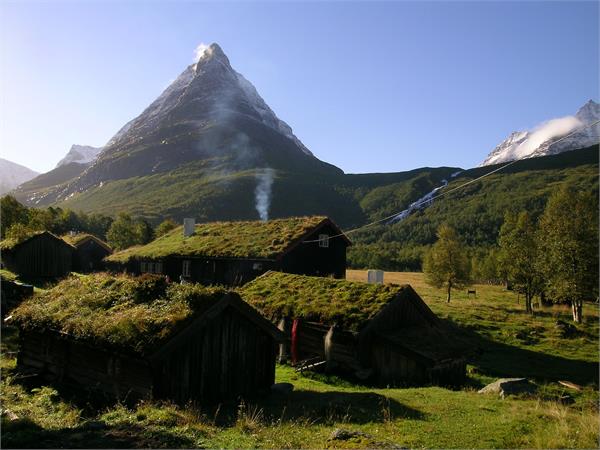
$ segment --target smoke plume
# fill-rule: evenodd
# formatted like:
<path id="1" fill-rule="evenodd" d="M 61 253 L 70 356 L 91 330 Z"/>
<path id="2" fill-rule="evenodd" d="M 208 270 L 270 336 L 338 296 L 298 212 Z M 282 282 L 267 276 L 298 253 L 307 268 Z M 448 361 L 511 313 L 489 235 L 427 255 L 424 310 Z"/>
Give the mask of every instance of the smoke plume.
<path id="1" fill-rule="evenodd" d="M 567 117 L 558 118 L 550 120 L 539 125 L 531 131 L 527 139 L 516 149 L 515 154 L 517 158 L 523 157 L 530 154 L 538 148 L 542 144 L 548 140 L 564 136 L 582 125 L 582 122 L 574 116 L 565 116 Z"/>
<path id="2" fill-rule="evenodd" d="M 272 187 L 274 175 L 274 170 L 270 168 L 266 168 L 256 173 L 257 184 L 255 191 L 255 207 L 262 221 L 268 220 L 269 216 L 269 210 L 271 201 Z"/>
<path id="3" fill-rule="evenodd" d="M 201 42 L 195 49 L 194 53 L 195 57 L 194 62 L 198 62 L 203 55 L 204 55 L 207 50 L 209 50 L 209 46 L 206 44 Z"/>

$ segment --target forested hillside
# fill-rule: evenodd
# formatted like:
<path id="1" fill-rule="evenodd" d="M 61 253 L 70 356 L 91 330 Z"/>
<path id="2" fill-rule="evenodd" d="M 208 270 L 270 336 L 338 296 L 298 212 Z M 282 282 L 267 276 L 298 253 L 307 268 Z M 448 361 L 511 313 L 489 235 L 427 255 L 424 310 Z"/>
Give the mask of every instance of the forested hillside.
<path id="1" fill-rule="evenodd" d="M 352 267 L 376 267 L 391 270 L 420 270 L 422 250 L 435 241 L 435 233 L 441 223 L 447 223 L 457 230 L 464 242 L 474 250 L 483 249 L 495 244 L 505 213 L 527 210 L 535 219 L 542 213 L 549 195 L 565 183 L 580 190 L 592 192 L 598 197 L 598 145 L 557 155 L 520 161 L 505 169 L 469 185 L 435 201 L 428 207 L 414 213 L 403 221 L 393 224 L 382 223 L 352 234 L 351 238 L 355 244 L 349 251 L 349 262 Z M 491 171 L 499 166 L 487 166 L 463 171 L 441 191 L 448 190 Z M 369 220 L 376 220 L 393 211 L 388 208 L 384 212 L 370 210 Z M 390 196 L 406 190 L 406 182 L 389 192 Z M 369 201 L 370 195 L 365 195 L 360 206 L 372 205 Z"/>

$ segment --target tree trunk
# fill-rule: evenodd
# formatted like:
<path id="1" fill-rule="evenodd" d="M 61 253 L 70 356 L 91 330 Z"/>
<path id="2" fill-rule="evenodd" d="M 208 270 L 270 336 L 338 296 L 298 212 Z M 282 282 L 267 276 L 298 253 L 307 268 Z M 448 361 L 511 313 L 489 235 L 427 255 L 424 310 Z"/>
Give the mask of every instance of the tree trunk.
<path id="1" fill-rule="evenodd" d="M 551 306 L 552 304 L 552 302 L 546 298 L 546 296 L 544 292 L 541 292 L 540 295 L 540 300 L 542 305 L 547 306 Z"/>
<path id="2" fill-rule="evenodd" d="M 583 302 L 581 301 L 575 301 L 575 300 L 571 302 L 572 308 L 573 321 L 577 323 L 582 323 L 582 310 Z"/>
<path id="3" fill-rule="evenodd" d="M 447 294 L 447 303 L 450 303 L 451 297 L 451 291 L 452 283 L 448 283 Z"/>
<path id="4" fill-rule="evenodd" d="M 525 293 L 525 300 L 526 312 L 530 314 L 533 314 L 532 302 L 532 298 L 530 294 L 529 293 Z"/>

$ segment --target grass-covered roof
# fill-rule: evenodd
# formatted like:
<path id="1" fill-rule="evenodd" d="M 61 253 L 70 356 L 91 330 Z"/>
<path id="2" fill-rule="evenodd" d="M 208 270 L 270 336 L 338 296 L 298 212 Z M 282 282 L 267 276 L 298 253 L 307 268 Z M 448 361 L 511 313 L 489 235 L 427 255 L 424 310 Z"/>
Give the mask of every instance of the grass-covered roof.
<path id="1" fill-rule="evenodd" d="M 17 238 L 7 238 L 1 241 L 0 242 L 0 250 L 11 250 L 22 243 L 32 238 L 45 234 L 57 239 L 61 240 L 61 238 L 48 231 L 31 231 L 22 235 Z M 71 242 L 62 239 L 66 243 L 72 246 Z"/>
<path id="2" fill-rule="evenodd" d="M 100 245 L 104 247 L 108 250 L 111 250 L 107 243 L 95 236 L 91 234 L 87 233 L 76 233 L 74 234 L 67 234 L 60 237 L 68 243 L 76 247 L 90 239 L 96 241 Z"/>
<path id="3" fill-rule="evenodd" d="M 132 259 L 157 259 L 173 255 L 190 256 L 227 257 L 273 259 L 285 251 L 294 243 L 321 224 L 328 221 L 327 217 L 315 216 L 278 219 L 263 222 L 258 221 L 215 222 L 196 225 L 195 232 L 192 236 L 184 238 L 181 226 L 146 245 L 133 247 L 113 254 L 106 260 L 117 262 L 126 262 Z"/>
<path id="4" fill-rule="evenodd" d="M 60 332 L 102 347 L 114 347 L 139 353 L 153 352 L 163 342 L 173 336 L 194 318 L 200 315 L 222 299 L 227 292 L 222 288 L 206 287 L 195 284 L 167 284 L 163 277 L 145 275 L 140 277 L 114 276 L 103 273 L 81 276 L 72 276 L 64 280 L 51 289 L 37 294 L 13 310 L 13 319 L 21 328 L 35 330 L 47 329 Z"/>
<path id="5" fill-rule="evenodd" d="M 347 329 L 359 331 L 366 322 L 373 317 L 388 303 L 399 296 L 407 294 L 414 295 L 414 291 L 407 285 L 402 286 L 389 284 L 379 285 L 320 277 L 314 277 L 276 272 L 268 272 L 242 287 L 239 291 L 244 300 L 272 319 L 279 317 L 291 317 L 326 323 L 335 323 Z"/>

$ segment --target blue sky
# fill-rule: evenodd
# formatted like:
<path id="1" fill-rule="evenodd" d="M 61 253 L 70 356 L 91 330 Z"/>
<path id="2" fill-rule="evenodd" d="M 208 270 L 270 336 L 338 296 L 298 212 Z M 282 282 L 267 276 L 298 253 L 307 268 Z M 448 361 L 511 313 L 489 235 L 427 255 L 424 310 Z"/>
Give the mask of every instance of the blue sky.
<path id="1" fill-rule="evenodd" d="M 235 69 L 252 82 L 277 115 L 291 125 L 295 133 L 315 155 L 352 173 L 401 171 L 424 166 L 475 166 L 513 130 L 530 128 L 545 120 L 572 114 L 589 99 L 599 100 L 599 11 L 597 2 L 291 2 L 233 3 L 121 1 L 13 2 L 0 0 L 0 156 L 40 171 L 52 169 L 73 143 L 102 146 L 123 124 L 140 113 L 193 60 L 194 48 L 200 43 L 219 42 Z"/>

